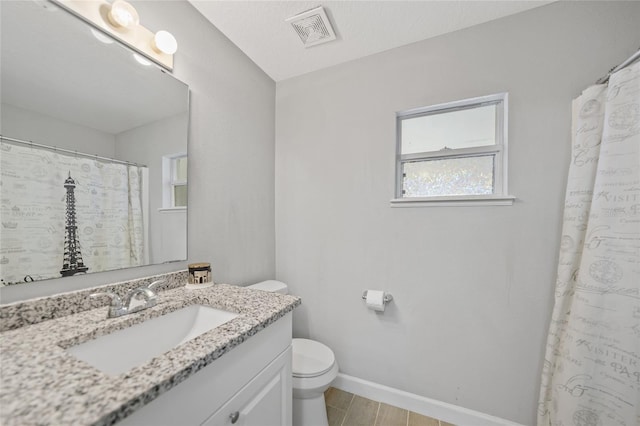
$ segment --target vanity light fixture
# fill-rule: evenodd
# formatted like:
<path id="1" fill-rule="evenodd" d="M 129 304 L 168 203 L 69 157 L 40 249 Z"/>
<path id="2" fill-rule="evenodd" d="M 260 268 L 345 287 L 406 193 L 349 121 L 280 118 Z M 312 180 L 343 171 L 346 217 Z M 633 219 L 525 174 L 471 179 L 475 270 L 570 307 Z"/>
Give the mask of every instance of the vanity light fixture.
<path id="1" fill-rule="evenodd" d="M 140 17 L 134 6 L 124 0 L 63 0 L 50 0 L 55 4 L 78 16 L 102 32 L 120 41 L 138 53 L 141 59 L 145 58 L 153 61 L 169 71 L 173 70 L 173 56 L 177 49 L 177 42 L 174 36 L 167 31 L 162 30 L 154 33 L 140 24 Z M 98 39 L 103 40 L 94 33 Z"/>
<path id="2" fill-rule="evenodd" d="M 121 0 L 115 0 L 112 4 L 110 9 L 107 14 L 109 22 L 114 26 L 118 28 L 122 27 L 127 28 L 133 27 L 139 24 L 139 16 L 135 8 L 128 2 Z"/>
<path id="3" fill-rule="evenodd" d="M 151 42 L 153 49 L 160 53 L 164 53 L 170 55 L 174 54 L 177 50 L 177 42 L 174 36 L 170 32 L 163 30 L 159 30 L 161 31 L 156 32 Z"/>

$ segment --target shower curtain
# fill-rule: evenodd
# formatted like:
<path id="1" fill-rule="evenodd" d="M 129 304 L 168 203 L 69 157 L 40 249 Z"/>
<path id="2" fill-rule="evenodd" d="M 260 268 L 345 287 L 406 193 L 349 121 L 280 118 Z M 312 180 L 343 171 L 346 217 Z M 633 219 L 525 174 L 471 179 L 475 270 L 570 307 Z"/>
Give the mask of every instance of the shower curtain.
<path id="1" fill-rule="evenodd" d="M 607 85 L 596 85 L 588 88 L 573 102 L 572 155 L 567 186 L 554 306 L 547 343 L 542 377 L 537 425 L 572 426 L 640 426 L 640 62 L 612 74 Z"/>
<path id="2" fill-rule="evenodd" d="M 60 277 L 63 264 L 67 220 L 67 189 L 65 183 L 70 177 L 73 181 L 76 233 L 84 266 L 88 267 L 88 273 L 144 265 L 148 250 L 145 245 L 145 223 L 143 215 L 146 208 L 143 204 L 146 181 L 145 167 L 107 162 L 80 156 L 68 155 L 45 149 L 3 142 L 0 146 L 2 176 L 0 189 L 2 224 L 2 233 L 0 237 L 0 274 L 4 284 L 24 281 L 26 277 L 35 280 Z"/>

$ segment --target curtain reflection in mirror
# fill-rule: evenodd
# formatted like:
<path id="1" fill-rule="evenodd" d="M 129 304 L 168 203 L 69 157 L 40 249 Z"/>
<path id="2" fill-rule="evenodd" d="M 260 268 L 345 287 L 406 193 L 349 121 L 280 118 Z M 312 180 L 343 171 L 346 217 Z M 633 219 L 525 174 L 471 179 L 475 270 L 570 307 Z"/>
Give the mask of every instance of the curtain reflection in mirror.
<path id="1" fill-rule="evenodd" d="M 2 177 L 0 189 L 2 221 L 2 232 L 0 240 L 0 264 L 2 285 L 6 285 L 88 272 L 97 272 L 149 264 L 148 236 L 146 229 L 146 207 L 143 200 L 147 200 L 148 182 L 148 168 L 144 166 L 121 164 L 11 143 L 4 141 L 0 144 Z"/>

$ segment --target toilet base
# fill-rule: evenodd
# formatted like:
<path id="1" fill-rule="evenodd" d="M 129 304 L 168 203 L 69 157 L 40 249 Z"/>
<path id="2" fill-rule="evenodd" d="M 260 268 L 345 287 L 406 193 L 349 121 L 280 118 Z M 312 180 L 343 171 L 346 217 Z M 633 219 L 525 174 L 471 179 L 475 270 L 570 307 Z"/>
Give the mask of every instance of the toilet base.
<path id="1" fill-rule="evenodd" d="M 292 393 L 293 397 L 293 426 L 328 426 L 324 394 L 337 375 L 339 370 L 338 363 L 334 362 L 333 368 L 318 377 L 300 378 L 294 376 L 292 380 L 293 389 Z"/>
<path id="2" fill-rule="evenodd" d="M 296 398 L 293 399 L 293 426 L 328 426 L 328 422 L 325 403 L 324 394 L 320 393 L 317 397 L 300 399 Z M 314 419 L 311 422 L 310 419 Z"/>

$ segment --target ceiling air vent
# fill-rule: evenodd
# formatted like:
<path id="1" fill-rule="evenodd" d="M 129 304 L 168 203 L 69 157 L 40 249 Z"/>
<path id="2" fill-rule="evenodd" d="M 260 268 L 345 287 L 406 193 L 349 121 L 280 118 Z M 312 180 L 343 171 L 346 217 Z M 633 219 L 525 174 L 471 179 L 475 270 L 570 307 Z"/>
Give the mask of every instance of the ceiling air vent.
<path id="1" fill-rule="evenodd" d="M 335 33 L 322 6 L 321 6 L 286 19 L 286 22 L 291 24 L 302 41 L 305 47 L 310 47 L 337 39 Z"/>

